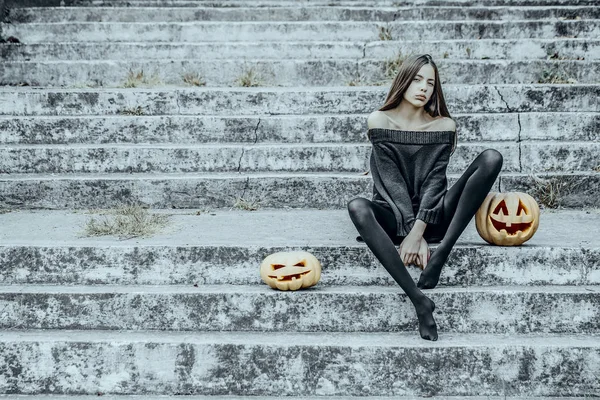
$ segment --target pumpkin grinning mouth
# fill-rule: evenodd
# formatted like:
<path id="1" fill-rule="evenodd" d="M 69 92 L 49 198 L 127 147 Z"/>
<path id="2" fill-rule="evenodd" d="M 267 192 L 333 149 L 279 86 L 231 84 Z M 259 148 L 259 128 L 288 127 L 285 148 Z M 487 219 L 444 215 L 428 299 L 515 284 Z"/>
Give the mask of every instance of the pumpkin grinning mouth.
<path id="1" fill-rule="evenodd" d="M 489 217 L 494 227 L 498 232 L 504 230 L 510 235 L 516 235 L 519 231 L 524 232 L 531 227 L 532 223 L 531 222 L 525 223 L 513 223 L 509 226 L 502 222 L 498 221 L 491 217 Z"/>
<path id="2" fill-rule="evenodd" d="M 279 281 L 290 281 L 293 279 L 291 278 L 301 279 L 301 277 L 310 273 L 312 271 L 308 271 L 298 274 L 282 276 L 275 276 L 269 275 L 269 278 L 277 279 Z"/>

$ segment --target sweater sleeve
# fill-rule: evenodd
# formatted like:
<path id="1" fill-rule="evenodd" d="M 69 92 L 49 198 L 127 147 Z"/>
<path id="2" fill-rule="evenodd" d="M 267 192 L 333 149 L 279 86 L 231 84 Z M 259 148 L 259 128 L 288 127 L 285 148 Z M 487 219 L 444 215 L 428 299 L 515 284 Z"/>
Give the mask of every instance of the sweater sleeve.
<path id="1" fill-rule="evenodd" d="M 443 200 L 447 187 L 446 171 L 448 163 L 447 155 L 443 154 L 436 161 L 433 167 L 424 180 L 420 190 L 420 199 L 419 209 L 416 218 L 428 223 L 437 224 L 441 222 L 442 214 Z"/>
<path id="2" fill-rule="evenodd" d="M 370 162 L 374 185 L 374 190 L 379 196 L 374 196 L 374 201 L 380 197 L 385 201 L 392 210 L 395 216 L 397 223 L 397 235 L 404 236 L 408 235 L 415 222 L 415 217 L 411 205 L 411 199 L 409 195 L 406 182 L 392 158 L 382 148 L 378 147 L 376 152 L 374 146 Z"/>

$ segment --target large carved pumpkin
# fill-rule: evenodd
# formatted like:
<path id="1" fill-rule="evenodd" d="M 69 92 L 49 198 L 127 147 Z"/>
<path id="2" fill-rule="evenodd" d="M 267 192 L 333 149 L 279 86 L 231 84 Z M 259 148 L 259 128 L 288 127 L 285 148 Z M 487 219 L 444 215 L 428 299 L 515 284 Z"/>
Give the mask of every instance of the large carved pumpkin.
<path id="1" fill-rule="evenodd" d="M 314 285 L 319 281 L 321 274 L 321 265 L 317 258 L 310 253 L 303 251 L 294 251 L 290 252 L 280 252 L 272 254 L 266 257 L 261 264 L 260 269 L 261 278 L 266 283 L 273 288 L 281 290 L 297 290 L 301 288 L 306 288 Z"/>
<path id="2" fill-rule="evenodd" d="M 519 192 L 499 193 L 492 192 L 488 194 L 475 215 L 476 227 L 479 234 L 484 240 L 491 244 L 506 246 L 512 246 L 519 245 L 530 239 L 536 231 L 538 227 L 540 210 L 536 201 L 528 194 Z"/>

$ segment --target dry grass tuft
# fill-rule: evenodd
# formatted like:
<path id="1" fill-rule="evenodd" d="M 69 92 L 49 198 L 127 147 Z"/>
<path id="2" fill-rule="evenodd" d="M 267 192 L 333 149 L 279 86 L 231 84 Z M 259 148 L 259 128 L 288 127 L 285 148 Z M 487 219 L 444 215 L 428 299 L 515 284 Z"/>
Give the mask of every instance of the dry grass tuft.
<path id="1" fill-rule="evenodd" d="M 579 182 L 560 176 L 555 177 L 543 178 L 534 175 L 530 175 L 533 181 L 533 184 L 530 195 L 536 199 L 541 204 L 548 208 L 558 208 L 560 205 L 563 198 L 573 192 L 580 184 Z"/>
<path id="2" fill-rule="evenodd" d="M 261 74 L 254 69 L 253 66 L 242 75 L 235 80 L 235 82 L 238 86 L 247 87 L 255 87 L 264 85 L 264 79 Z"/>
<path id="3" fill-rule="evenodd" d="M 389 25 L 389 24 L 384 25 L 386 26 L 378 26 L 378 31 L 379 31 L 378 35 L 380 40 L 385 41 L 389 41 L 393 40 L 392 29 Z"/>
<path id="4" fill-rule="evenodd" d="M 249 211 L 253 211 L 257 210 L 260 206 L 261 201 L 259 200 L 250 200 L 239 197 L 237 197 L 233 205 L 233 208 L 236 208 Z"/>
<path id="5" fill-rule="evenodd" d="M 188 72 L 190 73 L 185 73 L 182 77 L 184 83 L 191 86 L 206 86 L 206 82 L 198 73 L 192 72 Z"/>
<path id="6" fill-rule="evenodd" d="M 162 83 L 158 75 L 154 73 L 150 75 L 145 74 L 143 68 L 138 72 L 134 71 L 130 69 L 126 78 L 125 82 L 123 83 L 123 87 L 128 88 L 133 88 L 143 86 L 154 86 L 159 85 Z"/>
<path id="7" fill-rule="evenodd" d="M 93 217 L 86 222 L 84 236 L 94 236 L 117 235 L 121 240 L 137 237 L 147 237 L 157 233 L 168 224 L 169 216 L 167 215 L 150 214 L 148 210 L 139 205 L 128 205 L 126 206 L 112 210 L 107 210 L 104 214 L 114 214 L 114 218 L 110 218 L 104 217 L 104 220 L 98 220 Z"/>
<path id="8" fill-rule="evenodd" d="M 347 83 L 348 86 L 362 86 L 367 85 L 365 78 L 361 75 L 359 75 L 361 74 L 357 75 L 349 81 Z"/>
<path id="9" fill-rule="evenodd" d="M 402 55 L 402 52 L 399 51 L 395 57 L 388 59 L 384 60 L 384 72 L 385 78 L 389 80 L 393 80 L 396 76 L 402 63 L 408 58 L 408 55 Z"/>

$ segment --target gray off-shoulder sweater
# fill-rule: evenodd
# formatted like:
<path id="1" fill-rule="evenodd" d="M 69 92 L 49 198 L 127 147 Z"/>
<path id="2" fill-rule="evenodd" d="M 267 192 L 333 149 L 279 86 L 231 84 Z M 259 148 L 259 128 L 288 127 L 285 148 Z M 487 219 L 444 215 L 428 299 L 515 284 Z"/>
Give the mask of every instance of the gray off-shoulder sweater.
<path id="1" fill-rule="evenodd" d="M 429 224 L 437 224 L 441 222 L 443 201 L 447 188 L 446 172 L 454 140 L 455 131 L 414 131 L 379 128 L 370 128 L 367 134 L 373 146 L 370 158 L 370 169 L 373 179 L 373 202 L 392 209 L 397 221 L 397 236 L 407 236 L 418 218 Z"/>

